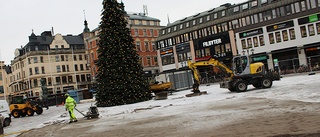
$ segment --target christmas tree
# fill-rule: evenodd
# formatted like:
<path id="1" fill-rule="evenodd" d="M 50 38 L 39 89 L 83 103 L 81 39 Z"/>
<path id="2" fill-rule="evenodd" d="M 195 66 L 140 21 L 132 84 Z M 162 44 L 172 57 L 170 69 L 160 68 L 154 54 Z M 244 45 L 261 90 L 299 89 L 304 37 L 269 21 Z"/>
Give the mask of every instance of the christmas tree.
<path id="1" fill-rule="evenodd" d="M 146 79 L 143 75 L 143 69 L 139 61 L 139 56 L 137 52 L 135 47 L 133 38 L 131 37 L 129 28 L 127 28 L 127 20 L 125 20 L 125 13 L 123 3 L 118 3 L 117 0 L 104 0 L 103 3 L 102 19 L 99 27 L 100 31 L 99 36 L 100 40 L 98 44 L 99 45 L 98 54 L 98 60 L 97 64 L 98 68 L 97 81 L 97 107 L 104 107 L 128 104 L 150 100 L 152 97 L 151 93 L 150 88 Z"/>

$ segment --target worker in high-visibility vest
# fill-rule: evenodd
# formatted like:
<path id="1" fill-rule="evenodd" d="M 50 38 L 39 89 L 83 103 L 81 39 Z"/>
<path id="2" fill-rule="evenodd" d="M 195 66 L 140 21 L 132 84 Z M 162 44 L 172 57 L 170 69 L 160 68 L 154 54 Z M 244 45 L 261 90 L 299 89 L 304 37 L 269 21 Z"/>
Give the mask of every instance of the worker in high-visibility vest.
<path id="1" fill-rule="evenodd" d="M 74 114 L 74 109 L 76 106 L 76 102 L 72 97 L 71 98 L 69 94 L 65 94 L 66 99 L 65 101 L 65 105 L 66 111 L 68 111 L 70 116 L 70 120 L 69 123 L 76 122 L 77 122 L 77 119 Z"/>

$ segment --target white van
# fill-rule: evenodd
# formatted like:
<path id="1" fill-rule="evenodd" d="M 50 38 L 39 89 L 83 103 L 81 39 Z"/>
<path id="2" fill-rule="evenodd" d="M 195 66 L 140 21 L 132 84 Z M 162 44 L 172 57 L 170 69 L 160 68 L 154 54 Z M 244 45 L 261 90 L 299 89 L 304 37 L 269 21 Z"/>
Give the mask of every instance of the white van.
<path id="1" fill-rule="evenodd" d="M 9 106 L 6 100 L 0 100 L 0 111 L 1 117 L 2 117 L 4 118 L 0 118 L 0 119 L 4 119 L 5 120 L 1 123 L 3 123 L 3 127 L 9 126 L 11 122 L 11 116 Z"/>

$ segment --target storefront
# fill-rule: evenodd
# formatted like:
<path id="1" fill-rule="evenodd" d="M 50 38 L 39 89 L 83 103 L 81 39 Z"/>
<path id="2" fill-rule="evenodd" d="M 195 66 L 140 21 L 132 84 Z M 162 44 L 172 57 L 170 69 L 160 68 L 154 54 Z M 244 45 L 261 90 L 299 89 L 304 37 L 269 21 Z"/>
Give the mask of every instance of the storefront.
<path id="1" fill-rule="evenodd" d="M 297 47 L 292 47 L 294 48 L 289 48 L 273 51 L 272 52 L 271 51 L 273 60 L 277 60 L 281 71 L 284 74 L 290 73 L 294 73 L 296 72 L 300 65 L 297 51 Z"/>

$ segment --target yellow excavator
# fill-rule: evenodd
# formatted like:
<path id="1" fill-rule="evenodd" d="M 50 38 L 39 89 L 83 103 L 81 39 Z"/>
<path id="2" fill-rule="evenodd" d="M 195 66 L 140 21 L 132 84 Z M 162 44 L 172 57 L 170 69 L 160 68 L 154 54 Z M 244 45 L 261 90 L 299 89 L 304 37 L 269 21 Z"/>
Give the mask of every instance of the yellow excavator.
<path id="1" fill-rule="evenodd" d="M 251 84 L 255 87 L 258 88 L 270 88 L 272 85 L 274 80 L 280 80 L 279 72 L 278 74 L 277 74 L 266 71 L 265 66 L 262 62 L 260 62 L 252 63 L 252 58 L 249 56 L 246 55 L 242 56 L 235 56 L 233 59 L 232 63 L 233 69 L 229 69 L 226 65 L 213 58 L 209 57 L 202 60 L 199 60 L 195 62 L 190 61 L 189 59 L 188 64 L 189 68 L 193 71 L 194 81 L 193 88 L 192 92 L 194 92 L 194 94 L 187 95 L 189 96 L 205 94 L 207 92 L 200 92 L 199 88 L 200 82 L 200 76 L 197 67 L 204 66 L 213 66 L 217 67 L 221 70 L 227 74 L 225 79 L 221 82 L 220 83 L 220 88 L 227 88 L 231 91 L 244 92 L 247 90 L 247 86 Z"/>

